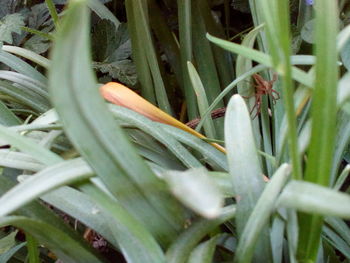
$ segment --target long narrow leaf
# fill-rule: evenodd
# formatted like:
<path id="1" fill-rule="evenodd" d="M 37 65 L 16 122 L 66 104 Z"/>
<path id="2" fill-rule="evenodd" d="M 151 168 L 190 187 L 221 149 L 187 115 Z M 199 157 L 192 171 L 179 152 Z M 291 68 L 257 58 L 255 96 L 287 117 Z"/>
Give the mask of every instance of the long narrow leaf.
<path id="1" fill-rule="evenodd" d="M 147 223 L 149 230 L 164 242 L 170 241 L 181 226 L 184 214 L 177 211 L 178 204 L 165 190 L 162 183 L 152 172 L 136 152 L 118 124 L 116 123 L 96 88 L 96 80 L 90 67 L 91 63 L 89 52 L 89 18 L 85 1 L 72 2 L 61 26 L 53 52 L 49 78 L 49 86 L 53 102 L 64 126 L 67 134 L 75 146 L 105 184 L 109 190 L 128 210 L 136 218 Z"/>

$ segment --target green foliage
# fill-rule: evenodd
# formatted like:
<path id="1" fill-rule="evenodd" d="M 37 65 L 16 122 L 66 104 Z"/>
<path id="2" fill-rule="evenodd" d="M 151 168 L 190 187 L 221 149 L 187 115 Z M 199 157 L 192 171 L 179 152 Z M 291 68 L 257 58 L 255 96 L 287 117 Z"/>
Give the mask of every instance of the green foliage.
<path id="1" fill-rule="evenodd" d="M 171 262 L 175 263 L 244 262 L 348 262 L 350 258 L 349 198 L 350 144 L 350 75 L 349 71 L 350 7 L 345 1 L 316 0 L 313 6 L 308 1 L 252 0 L 248 1 L 152 0 L 99 1 L 85 0 L 57 1 L 48 0 L 40 4 L 35 1 L 5 1 L 0 7 L 0 40 L 14 45 L 1 45 L 0 55 L 0 262 L 54 262 L 58 259 L 67 262 Z M 205 140 L 177 128 L 157 122 L 124 107 L 105 103 L 98 91 L 101 84 L 116 80 L 134 89 L 153 104 L 184 122 L 200 117 L 196 130 L 207 136 Z M 255 86 L 253 74 L 257 74 L 273 86 Z M 274 102 L 264 88 L 274 88 L 281 98 Z M 211 145 L 211 141 L 223 144 L 228 152 L 223 153 Z M 215 109 L 226 107 L 225 117 L 217 119 Z M 256 100 L 262 102 L 257 113 Z"/>
<path id="2" fill-rule="evenodd" d="M 6 42 L 10 44 L 14 43 L 13 42 L 12 33 L 21 33 L 21 28 L 24 24 L 23 17 L 21 14 L 9 14 L 7 15 L 1 19 L 0 24 L 0 41 Z"/>

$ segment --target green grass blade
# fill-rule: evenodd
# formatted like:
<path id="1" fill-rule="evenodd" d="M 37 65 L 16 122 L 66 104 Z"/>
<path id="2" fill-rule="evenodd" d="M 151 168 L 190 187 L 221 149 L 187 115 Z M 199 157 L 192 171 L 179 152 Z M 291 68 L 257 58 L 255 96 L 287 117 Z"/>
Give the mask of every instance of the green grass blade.
<path id="1" fill-rule="evenodd" d="M 210 43 L 206 38 L 206 31 L 204 19 L 200 11 L 202 3 L 199 3 L 202 1 L 194 0 L 192 3 L 192 41 L 194 57 L 196 62 L 196 67 L 198 70 L 199 75 L 203 83 L 207 97 L 208 102 L 211 103 L 217 96 L 220 92 L 220 84 L 219 79 L 215 65 L 214 55 L 211 48 Z M 219 105 L 219 107 L 223 107 L 222 101 Z"/>
<path id="2" fill-rule="evenodd" d="M 10 145 L 24 152 L 29 154 L 36 159 L 44 164 L 49 165 L 55 164 L 61 162 L 63 159 L 56 154 L 46 149 L 42 146 L 37 144 L 36 142 L 29 138 L 24 137 L 19 134 L 12 131 L 8 128 L 0 125 L 0 141 Z"/>
<path id="3" fill-rule="evenodd" d="M 262 10 L 267 26 L 266 25 L 267 33 L 267 38 L 274 67 L 279 69 L 282 73 L 282 82 L 283 100 L 286 110 L 288 130 L 288 145 L 289 153 L 293 167 L 293 178 L 298 179 L 302 179 L 301 164 L 298 150 L 296 121 L 293 97 L 294 89 L 292 80 L 291 63 L 290 59 L 291 53 L 291 39 L 290 35 L 289 6 L 286 1 L 262 1 L 261 3 Z"/>
<path id="4" fill-rule="evenodd" d="M 334 1 L 320 0 L 316 2 L 316 26 L 315 53 L 317 61 L 316 68 L 315 88 L 313 94 L 313 100 L 311 108 L 312 128 L 307 167 L 304 179 L 324 186 L 328 186 L 330 182 L 330 177 L 334 147 L 336 127 L 336 102 L 337 92 L 336 92 L 338 72 L 337 61 L 336 39 L 338 30 L 338 14 L 337 5 Z M 316 260 L 323 219 L 318 216 L 302 216 L 300 219 L 300 225 L 298 255 L 300 260 Z M 308 229 L 314 229 L 310 233 Z"/>
<path id="5" fill-rule="evenodd" d="M 21 122 L 19 118 L 8 108 L 7 107 L 4 103 L 0 101 L 0 125 L 8 126 L 12 126 L 21 124 Z"/>
<path id="6" fill-rule="evenodd" d="M 119 20 L 115 17 L 113 13 L 103 4 L 100 1 L 96 0 L 88 0 L 87 4 L 91 10 L 93 10 L 101 19 L 105 19 L 109 20 L 114 24 L 115 28 L 118 28 L 120 24 Z"/>
<path id="7" fill-rule="evenodd" d="M 29 263 L 40 263 L 39 252 L 38 245 L 39 245 L 36 239 L 28 233 L 26 233 L 26 237 L 27 247 L 29 258 Z"/>
<path id="8" fill-rule="evenodd" d="M 211 112 L 219 102 L 235 88 L 240 82 L 250 77 L 254 74 L 259 72 L 265 69 L 266 67 L 262 65 L 258 65 L 238 77 L 233 81 L 220 93 L 202 116 L 201 120 L 198 124 L 196 128 L 196 129 L 200 129 L 203 125 L 205 120 L 209 117 Z"/>
<path id="9" fill-rule="evenodd" d="M 70 161 L 65 161 L 55 165 L 46 168 L 36 174 L 35 176 L 27 178 L 21 183 L 12 188 L 11 190 L 1 196 L 0 201 L 1 206 L 0 211 L 1 216 L 7 215 L 12 212 L 43 194 L 51 190 L 67 184 L 87 179 L 93 176 L 93 172 L 89 166 L 81 159 L 77 159 Z"/>
<path id="10" fill-rule="evenodd" d="M 172 136 L 184 144 L 187 145 L 201 153 L 205 159 L 206 162 L 215 167 L 215 170 L 221 170 L 228 171 L 228 166 L 227 162 L 226 155 L 214 147 L 203 140 L 202 140 L 197 137 L 177 128 L 167 125 L 158 123 L 158 126 L 162 128 L 165 132 Z"/>
<path id="11" fill-rule="evenodd" d="M 50 65 L 50 61 L 46 58 L 30 50 L 16 46 L 4 45 L 2 47 L 2 50 L 25 58 L 45 68 L 46 69 L 48 69 Z M 40 79 L 45 80 L 45 78 L 40 77 Z M 27 73 L 28 71 L 24 72 Z"/>
<path id="12" fill-rule="evenodd" d="M 0 61 L 8 66 L 12 69 L 27 76 L 43 83 L 47 83 L 47 78 L 38 71 L 35 69 L 30 65 L 24 61 L 17 57 L 9 53 L 2 49 L 0 51 Z"/>
<path id="13" fill-rule="evenodd" d="M 91 166 L 104 183 L 108 189 L 128 210 L 134 216 L 143 222 L 147 222 L 148 229 L 165 243 L 172 239 L 177 230 L 181 226 L 184 214 L 177 210 L 178 204 L 164 188 L 163 184 L 151 171 L 135 150 L 120 127 L 116 122 L 96 88 L 96 80 L 90 67 L 91 63 L 89 44 L 89 16 L 84 1 L 72 3 L 61 26 L 53 52 L 53 56 L 49 77 L 49 86 L 53 102 L 67 134 L 76 148 Z"/>
<path id="14" fill-rule="evenodd" d="M 0 92 L 8 96 L 14 101 L 20 104 L 23 104 L 23 106 L 28 107 L 40 113 L 45 112 L 50 109 L 49 101 L 45 99 L 41 96 L 37 94 L 35 94 L 26 88 L 22 86 L 9 84 L 9 82 L 0 80 Z"/>
<path id="15" fill-rule="evenodd" d="M 130 0 L 126 0 L 125 3 L 128 21 L 128 29 L 132 45 L 133 58 L 135 63 L 138 76 L 141 86 L 141 90 L 142 96 L 150 102 L 156 105 L 156 99 L 154 91 L 153 83 L 149 67 L 146 56 L 143 50 L 143 44 L 141 41 L 140 37 L 142 33 L 137 25 L 137 18 L 134 12 L 134 2 Z"/>
<path id="16" fill-rule="evenodd" d="M 92 229 L 101 235 L 116 248 L 119 247 L 118 243 L 114 237 L 111 233 L 109 226 L 109 222 L 112 220 L 108 214 L 101 209 L 97 205 L 88 195 L 81 192 L 71 187 L 60 187 L 60 188 L 50 192 L 40 197 L 40 199 L 44 201 L 58 209 L 66 214 L 71 216 L 75 218 L 88 227 Z"/>
<path id="17" fill-rule="evenodd" d="M 187 66 L 187 61 L 193 62 L 192 51 L 192 38 L 191 13 L 191 0 L 177 0 L 178 12 L 179 35 L 180 49 L 181 63 L 181 67 L 183 79 L 183 83 L 186 105 L 187 105 L 188 119 L 191 120 L 198 117 L 197 103 L 194 91 L 193 91 L 188 73 Z"/>
<path id="18" fill-rule="evenodd" d="M 247 222 L 244 229 L 235 252 L 235 262 L 239 263 L 243 263 L 250 262 L 253 257 L 254 253 L 254 248 L 256 240 L 257 241 L 262 230 L 267 224 L 271 215 L 274 211 L 275 202 L 280 192 L 287 180 L 290 172 L 292 168 L 287 164 L 283 164 L 275 173 L 272 178 L 267 184 Z M 260 253 L 270 253 L 267 251 L 263 251 Z"/>
<path id="19" fill-rule="evenodd" d="M 159 43 L 163 48 L 169 63 L 173 70 L 178 83 L 183 90 L 183 78 L 181 70 L 181 62 L 180 51 L 179 46 L 175 38 L 173 33 L 167 23 L 167 18 L 164 16 L 155 0 L 149 0 L 149 9 L 152 10 L 152 15 L 149 17 L 151 26 L 156 36 L 159 41 Z"/>
<path id="20" fill-rule="evenodd" d="M 96 188 L 96 187 L 90 184 L 83 184 L 80 188 L 98 204 L 107 214 L 111 216 L 112 220 L 109 224 L 110 229 L 117 240 L 125 257 L 131 262 L 140 263 L 147 262 L 162 263 L 166 263 L 165 257 L 162 250 L 159 245 L 150 233 L 145 228 L 143 224 L 130 215 L 122 205 L 117 201 Z"/>
<path id="21" fill-rule="evenodd" d="M 162 143 L 185 165 L 189 168 L 200 167 L 202 166 L 200 162 L 184 147 L 176 140 L 171 137 L 167 136 L 162 130 L 157 128 L 155 123 L 147 118 L 133 111 L 123 107 L 110 104 L 109 108 L 113 115 L 117 117 L 118 119 L 126 122 L 142 130 L 150 135 Z"/>
<path id="22" fill-rule="evenodd" d="M 238 44 L 217 38 L 207 34 L 207 37 L 210 41 L 227 50 L 234 53 L 240 54 L 257 62 L 268 67 L 272 67 L 272 58 L 268 55 L 261 52 L 257 50 L 242 46 Z M 292 67 L 292 77 L 297 81 L 306 86 L 311 88 L 313 83 L 313 79 L 311 75 L 309 75 L 305 72 L 295 67 Z M 279 68 L 274 68 L 278 73 L 283 75 L 284 74 L 283 70 Z"/>
<path id="23" fill-rule="evenodd" d="M 196 246 L 206 235 L 212 231 L 217 227 L 223 223 L 231 219 L 235 216 L 236 211 L 235 206 L 229 206 L 224 208 L 222 214 L 217 218 L 212 220 L 202 219 L 195 222 L 187 229 L 177 237 L 177 238 L 171 245 L 168 249 L 166 253 L 167 263 L 183 263 L 187 262 L 188 257 L 192 251 Z"/>
<path id="24" fill-rule="evenodd" d="M 213 260 L 214 253 L 215 251 L 216 243 L 219 237 L 219 235 L 217 235 L 207 241 L 202 243 L 195 248 L 192 252 L 189 258 L 188 263 L 211 263 Z"/>
<path id="25" fill-rule="evenodd" d="M 71 237 L 54 226 L 39 220 L 35 219 L 31 219 L 26 217 L 20 216 L 10 216 L 6 217 L 0 217 L 0 225 L 1 227 L 9 225 L 12 225 L 22 229 L 29 233 L 34 237 L 41 243 L 49 248 L 62 260 L 68 262 L 84 263 L 89 262 L 97 262 L 95 263 L 103 262 L 100 257 L 95 254 L 87 245 L 88 244 L 82 242 L 82 240 L 78 240 Z"/>
<path id="26" fill-rule="evenodd" d="M 45 165 L 35 159 L 28 154 L 23 153 L 10 150 L 6 149 L 1 149 L 0 152 L 0 166 L 13 168 L 21 170 L 38 171 L 42 170 L 45 166 Z"/>
<path id="27" fill-rule="evenodd" d="M 59 24 L 59 20 L 55 5 L 53 1 L 51 0 L 45 0 L 45 2 L 50 13 L 52 19 L 54 23 L 56 28 L 58 28 Z"/>
<path id="28" fill-rule="evenodd" d="M 200 115 L 201 116 L 203 115 L 209 106 L 208 103 L 208 99 L 209 99 L 206 93 L 206 91 L 200 78 L 195 68 L 191 62 L 187 62 L 188 69 L 188 73 L 190 77 L 191 83 L 197 97 L 198 106 Z M 203 125 L 205 133 L 206 136 L 210 138 L 217 138 L 216 135 L 214 124 L 211 118 L 207 118 L 204 122 Z"/>
<path id="29" fill-rule="evenodd" d="M 278 206 L 293 208 L 303 212 L 311 214 L 314 213 L 319 215 L 340 217 L 346 219 L 350 218 L 350 197 L 348 194 L 344 193 L 322 186 L 313 183 L 293 180 L 287 185 L 281 194 L 278 200 L 277 205 Z"/>
<path id="30" fill-rule="evenodd" d="M 231 99 L 228 105 L 225 120 L 225 139 L 229 169 L 233 184 L 234 192 L 240 197 L 237 201 L 237 212 L 236 221 L 238 236 L 243 239 L 243 230 L 263 190 L 264 186 L 263 178 L 258 155 L 250 119 L 250 115 L 243 98 L 239 95 L 234 95 Z M 264 230 L 257 243 L 257 249 L 258 253 L 254 256 L 258 256 L 266 262 L 270 260 L 271 256 L 270 249 L 270 243 Z M 263 253 L 259 252 L 266 251 Z"/>
<path id="31" fill-rule="evenodd" d="M 183 171 L 165 171 L 162 175 L 174 195 L 185 205 L 203 217 L 210 219 L 215 218 L 220 215 L 224 201 L 223 196 L 217 185 L 213 184 L 207 170 L 204 168 L 196 168 Z"/>
<path id="32" fill-rule="evenodd" d="M 151 72 L 154 85 L 154 91 L 156 96 L 157 104 L 162 110 L 171 115 L 172 115 L 172 111 L 171 107 L 169 103 L 164 84 L 157 59 L 157 55 L 154 47 L 152 38 L 150 30 L 148 23 L 147 15 L 143 6 L 147 1 L 141 0 L 133 0 L 133 9 L 134 15 L 136 19 L 136 27 L 138 27 L 139 35 L 138 37 L 143 50 L 147 59 L 150 71 Z"/>
<path id="33" fill-rule="evenodd" d="M 220 81 L 221 86 L 226 86 L 230 83 L 233 78 L 234 74 L 231 58 L 227 53 L 227 51 L 223 50 L 219 47 L 215 45 L 211 45 L 215 61 L 215 64 Z M 198 5 L 197 5 L 200 10 L 205 23 L 206 28 L 209 33 L 221 38 L 225 38 L 225 34 L 224 29 L 220 22 L 216 20 L 209 5 L 209 1 L 197 1 Z M 226 23 L 227 27 L 230 24 Z M 225 5 L 229 2 L 226 1 Z M 224 17 L 227 18 L 229 17 Z"/>

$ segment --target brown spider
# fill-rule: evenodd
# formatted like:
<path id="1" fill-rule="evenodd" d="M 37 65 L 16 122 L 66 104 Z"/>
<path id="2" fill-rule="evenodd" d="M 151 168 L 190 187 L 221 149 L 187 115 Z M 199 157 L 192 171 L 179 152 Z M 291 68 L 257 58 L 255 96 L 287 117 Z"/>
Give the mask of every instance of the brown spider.
<path id="1" fill-rule="evenodd" d="M 254 120 L 259 113 L 260 113 L 261 109 L 261 103 L 262 95 L 270 95 L 272 99 L 273 104 L 277 103 L 276 102 L 280 97 L 279 93 L 275 90 L 273 88 L 273 84 L 277 79 L 277 74 L 273 74 L 273 79 L 270 81 L 268 81 L 263 78 L 258 74 L 253 74 L 253 78 L 256 84 L 255 87 L 255 95 L 254 93 L 255 99 L 255 103 L 253 107 L 250 112 L 251 115 L 256 108 L 256 112 L 253 118 Z M 250 98 L 248 97 L 243 97 L 246 98 Z"/>

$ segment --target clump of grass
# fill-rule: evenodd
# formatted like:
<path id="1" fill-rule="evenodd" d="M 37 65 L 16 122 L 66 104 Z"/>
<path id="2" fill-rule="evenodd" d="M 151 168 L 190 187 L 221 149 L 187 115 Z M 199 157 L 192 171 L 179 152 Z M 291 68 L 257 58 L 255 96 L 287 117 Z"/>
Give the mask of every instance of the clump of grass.
<path id="1" fill-rule="evenodd" d="M 21 241 L 11 229 L 1 228 L 0 241 L 5 244 L 0 259 L 6 262 L 11 258 L 21 262 L 53 262 L 57 259 L 67 262 L 113 262 L 120 259 L 129 262 L 313 262 L 324 261 L 343 262 L 350 259 L 350 231 L 346 222 L 350 217 L 350 198 L 348 192 L 349 157 L 345 155 L 350 141 L 349 102 L 349 72 L 337 61 L 349 37 L 349 27 L 338 29 L 339 8 L 334 1 L 317 0 L 314 7 L 308 1 L 299 1 L 299 8 L 293 8 L 298 1 L 249 1 L 249 5 L 238 7 L 242 11 L 249 9 L 255 27 L 244 35 L 241 43 L 231 42 L 230 2 L 225 1 L 214 8 L 206 1 L 125 1 L 127 21 L 141 94 L 160 109 L 120 98 L 117 105 L 107 104 L 99 92 L 100 85 L 92 68 L 90 29 L 90 8 L 106 21 L 106 28 L 122 26 L 107 8 L 98 1 L 71 1 L 63 13 L 58 14 L 52 1 L 46 1 L 56 29 L 49 59 L 23 48 L 4 45 L 0 53 L 0 61 L 9 68 L 0 72 L 0 140 L 2 144 L 0 151 L 0 227 L 12 226 L 24 232 L 26 242 Z M 278 75 L 273 87 L 281 97 L 276 103 L 268 96 L 262 96 L 261 113 L 254 118 L 250 111 L 256 104 L 254 85 L 245 81 L 258 72 L 267 81 Z M 305 53 L 309 47 L 300 37 L 300 32 L 315 15 L 313 54 Z M 176 124 L 170 116 L 190 120 L 201 116 L 195 132 Z M 225 119 L 210 119 L 211 111 L 226 106 Z M 226 24 L 221 25 L 212 13 L 219 9 L 224 15 Z M 167 21 L 166 9 L 170 12 L 169 19 L 176 16 L 177 27 L 172 27 Z M 289 21 L 290 12 L 298 13 L 297 21 Z M 97 238 L 104 249 L 95 250 Z M 224 150 L 212 142 L 224 144 Z M 346 4 L 339 6 L 345 11 Z M 345 55 L 342 62 L 347 63 Z"/>

